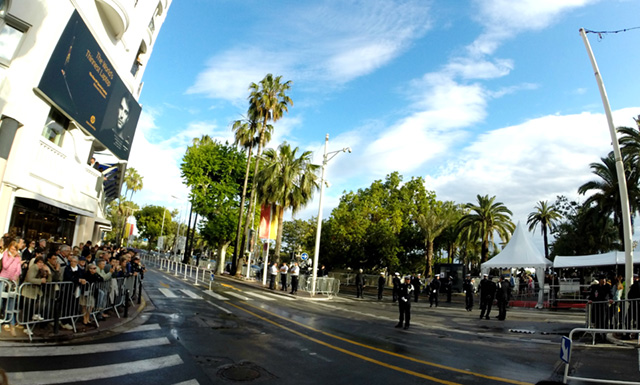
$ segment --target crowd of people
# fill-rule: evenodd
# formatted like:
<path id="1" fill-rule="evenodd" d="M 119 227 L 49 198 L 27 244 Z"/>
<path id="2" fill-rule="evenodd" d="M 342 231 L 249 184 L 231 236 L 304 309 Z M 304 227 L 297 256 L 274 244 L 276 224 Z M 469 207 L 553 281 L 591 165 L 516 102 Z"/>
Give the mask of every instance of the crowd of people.
<path id="1" fill-rule="evenodd" d="M 82 324 L 91 325 L 91 315 L 98 299 L 91 290 L 93 284 L 109 281 L 116 278 L 138 276 L 141 280 L 144 276 L 145 268 L 136 252 L 130 249 L 95 245 L 90 241 L 72 247 L 65 244 L 57 245 L 48 243 L 46 239 L 24 241 L 24 238 L 10 236 L 6 233 L 0 240 L 0 277 L 13 284 L 5 290 L 13 290 L 16 295 L 7 295 L 7 301 L 0 303 L 1 316 L 7 321 L 2 328 L 15 337 L 17 328 L 22 328 L 26 334 L 31 334 L 30 330 L 17 324 L 19 313 L 26 322 L 44 320 L 38 309 L 51 308 L 52 295 L 44 293 L 41 286 L 53 282 L 69 282 L 74 285 L 57 285 L 55 290 L 62 291 L 69 287 L 73 287 L 73 294 L 66 293 L 75 297 L 82 308 L 83 317 Z M 69 330 L 74 329 L 72 325 L 62 320 L 58 326 Z M 105 312 L 97 315 L 98 321 L 110 316 Z M 22 297 L 20 309 L 16 308 L 17 295 Z"/>

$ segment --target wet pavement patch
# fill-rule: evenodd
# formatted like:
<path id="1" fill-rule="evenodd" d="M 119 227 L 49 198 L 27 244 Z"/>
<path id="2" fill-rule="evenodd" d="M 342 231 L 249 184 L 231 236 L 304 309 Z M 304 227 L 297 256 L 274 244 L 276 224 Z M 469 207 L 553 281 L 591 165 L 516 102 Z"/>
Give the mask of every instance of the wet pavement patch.
<path id="1" fill-rule="evenodd" d="M 236 363 L 238 364 L 225 365 L 218 370 L 217 374 L 224 379 L 239 382 L 245 382 L 275 378 L 272 374 L 268 373 L 265 369 L 251 362 Z"/>

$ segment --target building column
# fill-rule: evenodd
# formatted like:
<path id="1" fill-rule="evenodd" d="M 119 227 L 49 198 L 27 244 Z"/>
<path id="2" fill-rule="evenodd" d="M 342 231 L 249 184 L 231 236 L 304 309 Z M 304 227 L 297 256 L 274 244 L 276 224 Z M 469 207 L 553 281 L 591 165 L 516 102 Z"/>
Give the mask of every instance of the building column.
<path id="1" fill-rule="evenodd" d="M 4 178 L 8 160 L 15 137 L 17 130 L 23 125 L 15 119 L 2 114 L 0 126 L 0 228 L 2 229 L 2 233 L 6 232 L 8 228 L 8 222 L 9 212 L 11 208 L 11 200 L 13 189 L 5 185 Z"/>

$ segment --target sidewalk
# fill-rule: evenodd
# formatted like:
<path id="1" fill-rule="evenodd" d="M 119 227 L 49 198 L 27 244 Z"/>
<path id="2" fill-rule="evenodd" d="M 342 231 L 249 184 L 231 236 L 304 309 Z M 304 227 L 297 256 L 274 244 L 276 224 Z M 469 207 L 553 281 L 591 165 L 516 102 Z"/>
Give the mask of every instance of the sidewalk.
<path id="1" fill-rule="evenodd" d="M 243 276 L 238 277 L 236 276 L 231 276 L 227 274 L 217 275 L 215 278 L 218 283 L 223 284 L 222 281 L 227 282 L 231 282 L 241 284 L 245 286 L 266 291 L 271 293 L 285 296 L 294 297 L 305 300 L 316 301 L 327 301 L 335 297 L 317 293 L 313 297 L 309 292 L 299 289 L 298 288 L 297 294 L 290 294 L 291 287 L 289 283 L 287 290 L 283 291 L 278 283 L 277 288 L 271 291 L 268 287 L 268 279 L 266 285 L 263 285 L 261 279 L 260 281 L 253 279 L 248 279 Z"/>
<path id="2" fill-rule="evenodd" d="M 120 317 L 119 319 L 114 310 L 110 310 L 105 313 L 110 316 L 99 322 L 99 327 L 96 327 L 95 322 L 88 326 L 82 324 L 82 316 L 76 322 L 76 332 L 59 327 L 58 333 L 54 335 L 53 328 L 53 322 L 36 324 L 33 329 L 33 334 L 31 343 L 60 342 L 93 337 L 127 325 L 135 320 L 147 306 L 147 296 L 143 288 L 140 304 L 138 304 L 137 297 L 134 302 L 128 309 L 128 316 L 124 318 L 124 308 L 119 308 Z M 22 331 L 27 329 L 19 329 L 16 324 L 16 336 L 11 336 L 10 332 L 2 328 L 0 335 L 0 341 L 7 342 L 30 343 L 29 336 Z"/>

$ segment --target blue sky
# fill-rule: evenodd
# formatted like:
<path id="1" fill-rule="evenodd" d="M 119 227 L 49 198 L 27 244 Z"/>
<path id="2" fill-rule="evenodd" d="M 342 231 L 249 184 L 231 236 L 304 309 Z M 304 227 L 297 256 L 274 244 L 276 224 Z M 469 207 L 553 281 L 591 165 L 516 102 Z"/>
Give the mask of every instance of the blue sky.
<path id="1" fill-rule="evenodd" d="M 321 163 L 325 134 L 330 134 L 329 151 L 351 146 L 352 154 L 340 154 L 329 163 L 326 175 L 332 186 L 325 190 L 323 217 L 327 217 L 344 192 L 366 187 L 396 170 L 407 180 L 420 175 L 441 200 L 475 203 L 477 194 L 495 196 L 514 212 L 513 220 L 524 222 L 538 200 L 554 201 L 557 194 L 577 198 L 577 187 L 593 178 L 588 165 L 611 151 L 611 142 L 595 77 L 578 29 L 616 30 L 638 26 L 639 0 L 578 0 L 378 1 L 284 1 L 191 0 L 173 1 L 144 75 L 144 88 L 139 102 L 144 106 L 129 161 L 144 177 L 144 189 L 133 196 L 136 202 L 184 209 L 187 192 L 179 176 L 179 162 L 191 140 L 205 134 L 232 142 L 230 123 L 247 112 L 248 86 L 271 72 L 293 82 L 290 95 L 294 103 L 285 117 L 276 123 L 271 148 L 285 141 L 313 152 L 317 163 Z M 615 126 L 634 126 L 633 117 L 640 114 L 638 65 L 640 29 L 616 34 L 588 35 L 609 95 Z M 295 216 L 305 219 L 318 214 L 317 198 Z"/>

